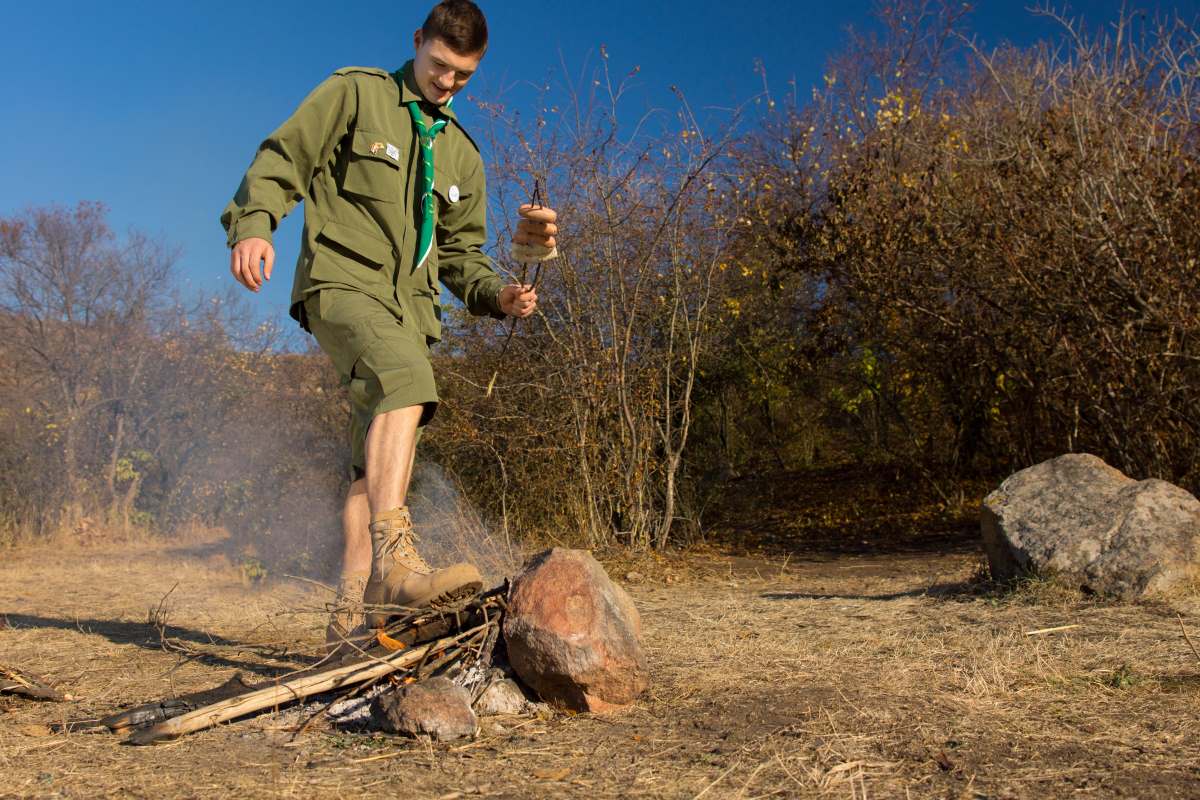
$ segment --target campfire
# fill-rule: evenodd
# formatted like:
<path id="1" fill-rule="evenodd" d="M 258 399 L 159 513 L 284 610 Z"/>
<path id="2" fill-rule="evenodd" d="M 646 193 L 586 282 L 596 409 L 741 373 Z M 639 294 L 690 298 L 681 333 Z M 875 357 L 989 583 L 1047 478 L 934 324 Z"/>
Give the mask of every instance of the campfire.
<path id="1" fill-rule="evenodd" d="M 150 703 L 105 717 L 96 723 L 116 733 L 130 733 L 128 741 L 133 744 L 153 744 L 268 709 L 276 709 L 320 695 L 331 695 L 326 706 L 362 693 L 381 682 L 398 686 L 436 676 L 453 677 L 472 690 L 483 691 L 497 640 L 508 584 L 471 599 L 454 610 L 438 611 L 392 608 L 392 622 L 376 634 L 374 645 L 369 642 L 334 665 L 321 664 L 286 679 L 248 685 L 238 677 L 217 688 L 192 695 Z"/>
<path id="2" fill-rule="evenodd" d="M 384 730 L 440 738 L 468 735 L 475 730 L 475 709 L 527 707 L 524 696 L 578 711 L 606 712 L 629 705 L 645 687 L 647 670 L 640 643 L 640 619 L 629 597 L 587 552 L 555 548 L 532 559 L 518 577 L 446 609 L 380 608 L 390 614 L 388 625 L 342 647 L 351 653 L 326 659 L 299 672 L 260 683 L 247 683 L 240 673 L 220 686 L 186 695 L 162 699 L 118 711 L 99 719 L 76 720 L 61 727 L 71 730 L 106 730 L 127 736 L 130 743 L 147 746 L 262 712 L 300 706 L 304 716 L 300 731 L 321 717 L 371 719 Z M 4 690 L 61 700 L 65 698 L 27 675 L 3 669 Z"/>

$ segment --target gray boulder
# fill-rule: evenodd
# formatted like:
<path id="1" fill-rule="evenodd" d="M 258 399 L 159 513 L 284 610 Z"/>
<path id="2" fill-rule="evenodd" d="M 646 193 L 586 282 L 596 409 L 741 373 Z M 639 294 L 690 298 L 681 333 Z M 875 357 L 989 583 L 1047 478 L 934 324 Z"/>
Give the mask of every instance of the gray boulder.
<path id="1" fill-rule="evenodd" d="M 414 736 L 427 735 L 441 742 L 474 735 L 478 730 L 477 719 L 471 707 L 471 697 L 464 688 L 443 677 L 434 677 L 422 682 L 403 686 L 396 691 L 383 693 L 372 700 L 371 711 L 372 720 L 377 727 L 388 732 Z"/>
<path id="2" fill-rule="evenodd" d="M 474 708 L 478 716 L 486 716 L 508 714 L 522 714 L 527 712 L 532 705 L 516 682 L 508 678 L 500 678 L 490 683 L 475 701 Z"/>
<path id="3" fill-rule="evenodd" d="M 1015 473 L 984 499 L 981 517 L 981 532 L 993 579 L 1006 580 L 1026 574 L 1052 574 L 1100 594 L 1130 599 L 1161 593 L 1200 574 L 1200 501 L 1178 486 L 1156 479 L 1135 481 L 1093 455 L 1070 453 Z"/>
<path id="4" fill-rule="evenodd" d="M 519 678 L 545 701 L 579 711 L 608 712 L 632 703 L 648 684 L 648 667 L 642 650 L 640 617 L 628 593 L 612 582 L 600 564 L 587 551 L 555 548 L 533 558 L 512 584 L 503 627 L 510 663 Z"/>

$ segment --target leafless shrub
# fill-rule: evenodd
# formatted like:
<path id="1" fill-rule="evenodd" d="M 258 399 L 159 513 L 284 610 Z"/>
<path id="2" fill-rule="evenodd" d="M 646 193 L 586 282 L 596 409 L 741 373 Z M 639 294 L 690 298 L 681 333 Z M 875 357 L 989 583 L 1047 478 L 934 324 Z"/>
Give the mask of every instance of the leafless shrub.
<path id="1" fill-rule="evenodd" d="M 490 398 L 483 390 L 497 364 L 502 334 L 484 337 L 478 328 L 466 328 L 444 364 L 447 421 L 430 439 L 441 460 L 455 468 L 475 497 L 499 498 L 494 511 L 507 522 L 555 536 L 565 529 L 592 546 L 618 542 L 641 548 L 666 546 L 685 511 L 680 505 L 682 465 L 693 422 L 694 393 L 706 345 L 713 335 L 714 305 L 735 220 L 718 218 L 715 197 L 729 132 L 704 132 L 683 98 L 673 119 L 657 111 L 621 126 L 623 83 L 612 79 L 605 54 L 589 91 L 566 91 L 562 110 L 545 99 L 546 112 L 523 131 L 520 119 L 493 105 L 493 151 L 498 154 L 495 186 L 531 186 L 530 176 L 547 182 L 550 203 L 561 211 L 570 245 L 550 266 L 540 289 L 543 308 L 536 321 L 524 328 L 506 355 L 502 376 Z M 499 203 L 507 212 L 524 199 L 502 190 Z M 533 276 L 501 257 L 501 265 L 517 278 Z"/>
<path id="2" fill-rule="evenodd" d="M 135 234 L 120 240 L 108 227 L 102 205 L 86 203 L 74 208 L 38 208 L 0 221 L 0 343 L 6 367 L 0 389 L 0 502 L 8 532 L 89 534 L 108 528 L 155 527 L 161 529 L 192 520 L 229 526 L 242 542 L 287 556 L 292 567 L 337 542 L 336 494 L 344 479 L 336 467 L 343 460 L 337 386 L 323 360 L 277 351 L 274 326 L 251 320 L 238 302 L 214 296 L 183 302 L 171 275 L 174 254 L 167 245 Z"/>

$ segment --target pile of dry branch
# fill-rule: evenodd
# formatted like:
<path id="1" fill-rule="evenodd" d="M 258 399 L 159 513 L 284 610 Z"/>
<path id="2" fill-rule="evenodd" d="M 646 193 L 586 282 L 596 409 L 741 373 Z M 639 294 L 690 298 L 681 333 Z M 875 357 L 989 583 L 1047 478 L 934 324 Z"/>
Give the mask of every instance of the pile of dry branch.
<path id="1" fill-rule="evenodd" d="M 129 734 L 130 744 L 154 744 L 267 710 L 276 710 L 316 697 L 325 703 L 308 721 L 312 722 L 336 702 L 360 695 L 384 682 L 398 686 L 441 675 L 452 679 L 477 697 L 495 675 L 491 667 L 508 590 L 508 582 L 451 608 L 437 610 L 390 607 L 391 622 L 369 640 L 349 643 L 350 655 L 328 658 L 307 669 L 261 683 L 247 683 L 240 674 L 218 687 L 188 695 L 151 702 L 98 719 L 81 720 L 68 724 L 72 731 L 105 728 L 115 733 Z"/>

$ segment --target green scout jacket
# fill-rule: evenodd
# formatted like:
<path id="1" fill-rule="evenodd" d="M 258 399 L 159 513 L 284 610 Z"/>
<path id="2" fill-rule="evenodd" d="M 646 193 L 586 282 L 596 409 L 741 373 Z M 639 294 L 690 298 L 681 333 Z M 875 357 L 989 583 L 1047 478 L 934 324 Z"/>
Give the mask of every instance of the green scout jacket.
<path id="1" fill-rule="evenodd" d="M 349 67 L 336 71 L 310 94 L 287 121 L 262 142 L 235 195 L 220 217 L 231 246 L 253 236 L 269 240 L 280 220 L 301 200 L 306 200 L 302 246 L 294 278 L 290 312 L 307 330 L 303 298 L 324 286 L 342 286 L 365 292 L 398 309 L 431 341 L 440 338 L 439 278 L 475 315 L 504 316 L 497 303 L 502 282 L 481 250 L 486 238 L 485 175 L 479 151 L 449 108 L 435 110 L 452 120 L 434 142 L 436 212 L 435 247 L 423 265 L 416 266 L 419 226 L 419 143 L 406 102 L 417 99 L 430 111 L 413 82 L 411 61 L 392 74 L 375 68 Z"/>

